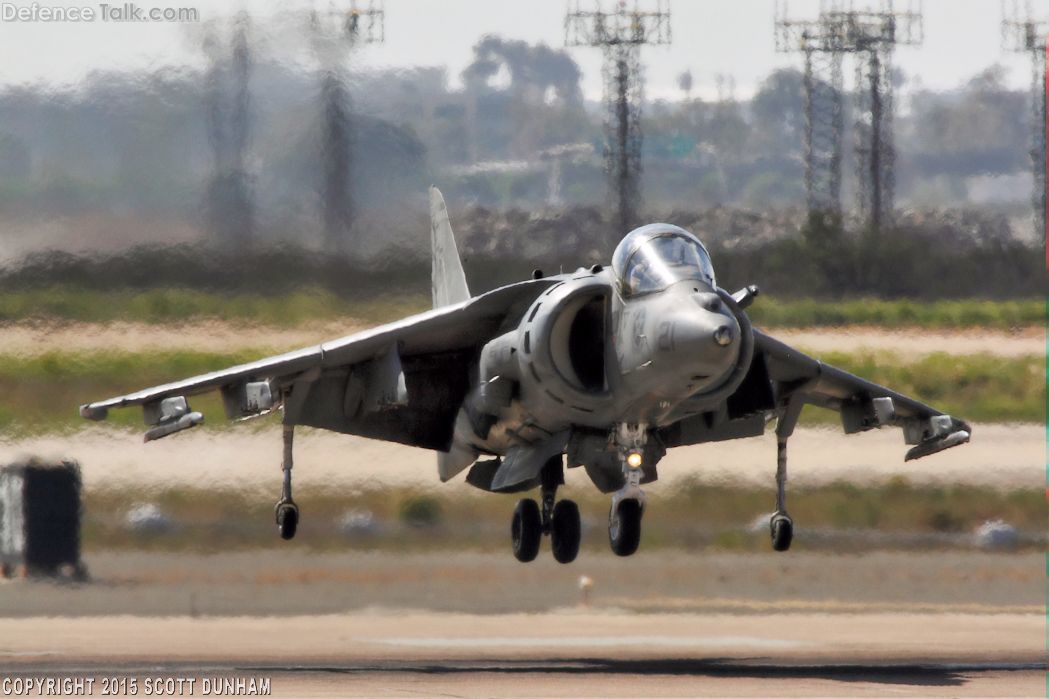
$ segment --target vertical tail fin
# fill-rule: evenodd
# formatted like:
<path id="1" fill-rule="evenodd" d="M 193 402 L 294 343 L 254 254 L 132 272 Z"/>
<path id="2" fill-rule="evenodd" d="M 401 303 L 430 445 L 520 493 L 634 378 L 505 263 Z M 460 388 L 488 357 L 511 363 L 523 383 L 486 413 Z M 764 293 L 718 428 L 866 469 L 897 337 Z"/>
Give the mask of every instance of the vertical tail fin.
<path id="1" fill-rule="evenodd" d="M 431 222 L 432 262 L 432 292 L 434 309 L 466 301 L 471 297 L 469 291 L 442 194 L 436 187 L 431 186 L 429 191 Z"/>
<path id="2" fill-rule="evenodd" d="M 429 192 L 431 223 L 432 265 L 432 292 L 434 309 L 463 302 L 471 298 L 450 223 L 445 202 L 441 193 L 436 187 L 431 186 Z M 441 481 L 447 481 L 473 463 L 477 457 L 477 452 L 469 447 L 453 442 L 449 452 L 437 452 L 438 470 Z M 461 414 L 457 418 L 457 424 L 466 418 Z"/>

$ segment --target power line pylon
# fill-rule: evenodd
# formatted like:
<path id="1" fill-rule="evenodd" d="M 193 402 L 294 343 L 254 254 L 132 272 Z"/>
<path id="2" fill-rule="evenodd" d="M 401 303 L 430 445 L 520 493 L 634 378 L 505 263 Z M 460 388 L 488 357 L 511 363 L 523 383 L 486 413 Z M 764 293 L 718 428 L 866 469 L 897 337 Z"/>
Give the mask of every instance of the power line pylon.
<path id="1" fill-rule="evenodd" d="M 613 11 L 603 11 L 599 0 L 594 10 L 582 11 L 578 0 L 569 4 L 565 19 L 565 46 L 589 46 L 602 48 L 605 110 L 605 168 L 617 212 L 613 237 L 617 239 L 639 224 L 642 135 L 640 120 L 643 96 L 643 79 L 639 51 L 643 45 L 665 45 L 671 42 L 669 0 L 654 0 L 647 10 L 641 8 L 638 0 L 629 5 L 626 0 L 620 0 Z"/>
<path id="2" fill-rule="evenodd" d="M 801 51 L 804 55 L 805 123 L 805 175 L 808 209 L 811 217 L 818 217 L 826 222 L 841 222 L 841 174 L 843 130 L 844 126 L 842 52 L 835 49 L 838 43 L 824 33 L 826 29 L 817 21 L 790 20 L 786 16 L 786 3 L 776 3 L 775 39 L 777 52 Z"/>
<path id="3" fill-rule="evenodd" d="M 355 218 L 355 202 L 350 182 L 354 139 L 351 104 L 344 67 L 351 52 L 361 44 L 382 43 L 385 37 L 383 0 L 370 0 L 367 9 L 360 9 L 356 0 L 351 0 L 348 7 L 337 8 L 333 2 L 327 11 L 313 11 L 310 16 L 310 27 L 314 50 L 320 63 L 322 120 L 321 139 L 322 173 L 321 194 L 325 246 L 332 251 L 344 250 Z"/>
<path id="4" fill-rule="evenodd" d="M 1049 27 L 1045 20 L 1035 20 L 1030 2 L 1024 3 L 1023 13 L 1017 0 L 1002 1 L 1002 37 L 1003 47 L 1011 51 L 1029 53 L 1032 59 L 1032 143 L 1030 153 L 1032 164 L 1033 186 L 1033 203 L 1035 218 L 1036 236 L 1046 235 L 1047 230 L 1046 211 L 1046 37 Z"/>
<path id="5" fill-rule="evenodd" d="M 877 230 L 890 221 L 894 210 L 895 156 L 893 133 L 893 107 L 892 58 L 897 45 L 919 45 L 923 39 L 923 23 L 920 3 L 906 11 L 895 11 L 892 0 L 882 0 L 878 9 L 857 10 L 844 8 L 841 2 L 823 2 L 817 21 L 788 20 L 785 4 L 778 4 L 775 22 L 776 49 L 781 52 L 802 51 L 806 59 L 806 105 L 807 121 L 806 166 L 810 213 L 840 215 L 840 183 L 843 121 L 841 69 L 843 54 L 856 54 L 856 118 L 855 127 L 859 210 L 871 230 Z"/>
<path id="6" fill-rule="evenodd" d="M 204 99 L 208 136 L 214 155 L 214 170 L 207 187 L 204 207 L 208 228 L 219 244 L 239 249 L 252 244 L 255 232 L 255 209 L 251 178 L 246 165 L 246 155 L 250 144 L 251 100 L 249 85 L 253 60 L 249 37 L 249 17 L 243 11 L 233 19 L 228 50 L 223 44 L 222 27 L 218 22 L 206 28 L 203 47 L 210 64 L 205 74 Z"/>

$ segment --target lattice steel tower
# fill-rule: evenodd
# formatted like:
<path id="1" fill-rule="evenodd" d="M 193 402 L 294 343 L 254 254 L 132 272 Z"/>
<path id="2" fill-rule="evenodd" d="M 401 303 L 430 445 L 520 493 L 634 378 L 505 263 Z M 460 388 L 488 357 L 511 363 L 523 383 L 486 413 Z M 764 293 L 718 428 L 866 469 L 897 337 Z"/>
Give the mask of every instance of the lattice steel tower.
<path id="1" fill-rule="evenodd" d="M 801 51 L 805 56 L 806 116 L 806 177 L 810 214 L 841 218 L 840 200 L 843 120 L 842 60 L 845 53 L 856 54 L 856 118 L 855 123 L 858 208 L 870 229 L 877 230 L 891 219 L 894 207 L 895 169 L 895 152 L 893 140 L 893 107 L 892 56 L 897 45 L 916 45 L 922 42 L 923 25 L 920 5 L 902 12 L 894 10 L 892 0 L 882 0 L 878 9 L 855 10 L 851 5 L 846 10 L 841 2 L 822 2 L 818 19 L 811 21 L 788 19 L 784 2 L 777 4 L 775 23 L 776 49 L 782 52 Z"/>
<path id="2" fill-rule="evenodd" d="M 1002 39 L 1004 48 L 1017 52 L 1030 53 L 1032 60 L 1032 144 L 1030 152 L 1033 178 L 1033 202 L 1035 217 L 1036 235 L 1047 234 L 1046 211 L 1046 38 L 1049 26 L 1045 20 L 1035 20 L 1030 3 L 1024 4 L 1022 13 L 1019 3 L 1015 0 L 1008 2 L 1002 1 Z"/>
<path id="3" fill-rule="evenodd" d="M 337 9 L 333 3 L 327 11 L 313 11 L 310 15 L 310 33 L 321 71 L 321 154 L 323 166 L 323 176 L 320 189 L 325 245 L 329 250 L 344 250 L 355 218 L 355 202 L 350 184 L 354 136 L 350 99 L 345 74 L 345 64 L 350 53 L 359 45 L 384 42 L 384 12 L 381 0 L 372 0 L 366 9 L 360 9 L 356 0 L 351 0 L 348 8 Z"/>
<path id="4" fill-rule="evenodd" d="M 206 28 L 203 47 L 210 63 L 205 75 L 204 102 L 208 137 L 214 156 L 214 170 L 206 188 L 204 211 L 208 228 L 219 244 L 241 249 L 253 243 L 255 229 L 255 209 L 252 179 L 246 164 L 251 134 L 251 97 L 249 86 L 253 62 L 249 36 L 249 16 L 241 11 L 232 21 L 232 30 L 228 49 L 224 44 L 221 24 L 216 23 Z"/>
<path id="5" fill-rule="evenodd" d="M 582 11 L 578 0 L 569 4 L 565 19 L 565 45 L 570 46 L 596 46 L 603 50 L 603 67 L 605 114 L 605 167 L 609 182 L 609 190 L 616 208 L 615 241 L 639 223 L 642 134 L 640 122 L 643 96 L 643 79 L 640 58 L 640 47 L 647 44 L 670 44 L 671 38 L 669 0 L 655 0 L 643 10 L 637 0 L 628 5 L 627 0 L 620 0 L 613 11 L 603 11 L 599 0 L 594 10 Z"/>

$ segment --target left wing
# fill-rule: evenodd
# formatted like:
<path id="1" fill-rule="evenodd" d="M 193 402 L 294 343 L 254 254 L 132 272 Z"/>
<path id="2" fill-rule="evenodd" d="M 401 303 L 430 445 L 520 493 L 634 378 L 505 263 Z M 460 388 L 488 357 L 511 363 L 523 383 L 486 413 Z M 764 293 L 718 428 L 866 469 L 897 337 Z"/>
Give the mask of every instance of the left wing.
<path id="1" fill-rule="evenodd" d="M 919 401 L 814 359 L 760 331 L 755 329 L 755 358 L 763 357 L 773 384 L 781 422 L 785 417 L 791 430 L 803 403 L 840 411 L 844 431 L 849 434 L 885 426 L 898 426 L 903 428 L 906 444 L 916 445 L 907 452 L 906 460 L 919 458 L 969 441 L 972 430 L 968 423 L 945 414 Z"/>
<path id="2" fill-rule="evenodd" d="M 525 310 L 536 296 L 558 280 L 554 277 L 508 285 L 457 304 L 446 306 L 337 340 L 80 406 L 81 417 L 102 421 L 113 408 L 142 405 L 146 423 L 153 427 L 145 433 L 147 442 L 199 424 L 204 416 L 189 409 L 187 397 L 215 390 L 221 391 L 227 417 L 234 419 L 255 416 L 284 405 L 284 421 L 446 451 L 450 443 L 455 416 L 467 388 L 469 359 L 479 346 Z"/>

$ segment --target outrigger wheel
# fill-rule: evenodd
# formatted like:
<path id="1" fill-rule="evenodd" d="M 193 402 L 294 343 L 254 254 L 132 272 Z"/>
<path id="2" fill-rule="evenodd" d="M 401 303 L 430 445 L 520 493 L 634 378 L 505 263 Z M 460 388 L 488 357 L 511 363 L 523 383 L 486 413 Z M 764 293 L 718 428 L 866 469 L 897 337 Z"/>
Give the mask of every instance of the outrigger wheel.
<path id="1" fill-rule="evenodd" d="M 772 518 L 770 524 L 770 531 L 773 549 L 778 552 L 788 551 L 792 542 L 793 532 L 793 522 L 791 518 L 784 513 L 777 513 Z"/>
<path id="2" fill-rule="evenodd" d="M 295 536 L 299 519 L 299 510 L 296 504 L 291 501 L 279 501 L 275 508 L 275 517 L 280 533 L 281 538 L 285 540 L 291 540 Z"/>

